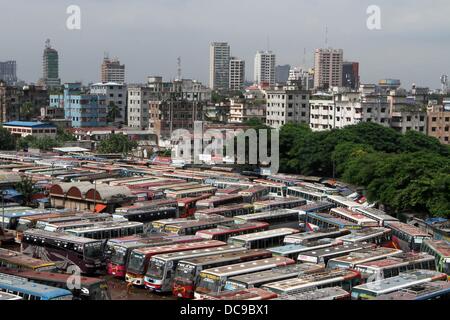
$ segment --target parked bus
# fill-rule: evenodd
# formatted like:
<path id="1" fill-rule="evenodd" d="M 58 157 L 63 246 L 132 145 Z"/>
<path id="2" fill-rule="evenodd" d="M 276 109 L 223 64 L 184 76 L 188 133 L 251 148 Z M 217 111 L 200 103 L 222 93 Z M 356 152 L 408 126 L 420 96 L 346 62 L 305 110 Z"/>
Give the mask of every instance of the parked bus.
<path id="1" fill-rule="evenodd" d="M 144 278 L 148 269 L 150 258 L 156 255 L 168 253 L 202 249 L 218 247 L 226 245 L 226 243 L 219 241 L 212 240 L 210 241 L 204 241 L 191 243 L 170 245 L 154 247 L 145 247 L 132 250 L 132 251 L 127 262 L 125 280 L 130 283 L 137 286 L 144 286 Z"/>
<path id="2" fill-rule="evenodd" d="M 132 213 L 135 211 L 147 210 L 155 208 L 164 207 L 178 208 L 178 204 L 177 200 L 171 199 L 157 199 L 159 200 L 145 201 L 141 201 L 137 202 L 130 206 L 126 206 L 117 208 L 115 212 L 119 214 Z"/>
<path id="3" fill-rule="evenodd" d="M 45 285 L 33 283 L 24 278 L 10 275 L 6 274 L 0 274 L 0 292 L 8 293 L 19 296 L 24 300 L 29 300 L 33 301 L 38 300 L 72 300 L 73 297 L 70 291 Z"/>
<path id="4" fill-rule="evenodd" d="M 421 269 L 428 270 L 436 270 L 436 264 L 433 256 L 425 253 L 414 253 L 408 252 L 384 259 L 375 261 L 357 264 L 354 269 L 360 272 L 364 279 L 376 279 L 378 280 L 397 276 L 402 272 Z"/>
<path id="5" fill-rule="evenodd" d="M 196 206 L 199 210 L 203 209 L 207 209 L 216 208 L 221 206 L 234 204 L 238 204 L 243 202 L 243 198 L 242 195 L 236 194 L 233 194 L 229 195 L 215 196 L 202 200 L 198 201 Z"/>
<path id="6" fill-rule="evenodd" d="M 261 288 L 275 293 L 279 295 L 292 294 L 302 292 L 316 288 L 320 289 L 328 287 L 340 287 L 346 291 L 350 292 L 352 288 L 356 286 L 360 283 L 361 279 L 359 272 L 353 270 L 337 269 L 316 273 L 300 275 L 299 277 L 276 282 L 265 284 Z"/>
<path id="7" fill-rule="evenodd" d="M 218 293 L 210 293 L 197 300 L 224 300 L 231 301 L 235 300 L 240 301 L 244 301 L 251 300 L 256 301 L 267 300 L 271 300 L 277 297 L 277 294 L 258 288 L 252 288 L 248 289 L 244 289 L 235 291 L 225 291 Z"/>
<path id="8" fill-rule="evenodd" d="M 426 283 L 436 281 L 447 281 L 447 275 L 439 272 L 428 270 L 415 270 L 401 273 L 397 276 L 376 281 L 360 285 L 353 288 L 352 293 L 352 299 L 357 300 L 371 300 L 379 296 L 420 285 Z"/>
<path id="9" fill-rule="evenodd" d="M 174 278 L 177 265 L 182 260 L 207 256 L 212 256 L 218 254 L 222 254 L 247 251 L 244 247 L 228 245 L 219 247 L 186 251 L 157 255 L 152 257 L 144 280 L 145 286 L 149 290 L 161 293 L 166 292 L 171 292 L 173 279 Z"/>
<path id="10" fill-rule="evenodd" d="M 177 191 L 169 191 L 171 190 L 165 191 L 165 193 L 167 198 L 177 199 L 182 198 L 187 198 L 196 197 L 200 196 L 204 194 L 209 194 L 213 195 L 217 190 L 217 189 L 218 188 L 202 186 L 204 187 L 201 187 L 189 189 Z"/>
<path id="11" fill-rule="evenodd" d="M 21 296 L 4 292 L 0 292 L 0 301 L 10 301 L 19 300 L 23 300 Z"/>
<path id="12" fill-rule="evenodd" d="M 276 228 L 282 227 L 286 227 L 299 228 L 299 216 L 298 211 L 290 209 L 277 209 L 279 210 L 260 212 L 241 216 L 237 216 L 233 218 L 239 223 L 258 222 L 265 222 L 269 224 L 271 229 Z"/>
<path id="13" fill-rule="evenodd" d="M 192 220 L 185 218 L 178 218 L 176 219 L 165 219 L 154 221 L 151 224 L 151 233 L 159 233 L 163 232 L 166 227 L 166 226 L 176 224 L 187 222 Z"/>
<path id="14" fill-rule="evenodd" d="M 80 237 L 84 237 L 94 239 L 107 239 L 118 238 L 138 234 L 142 234 L 144 231 L 144 227 L 143 223 L 139 222 L 103 222 L 90 227 L 72 229 L 65 231 L 69 234 Z"/>
<path id="15" fill-rule="evenodd" d="M 285 236 L 293 234 L 298 233 L 298 229 L 284 228 L 280 228 L 267 231 L 260 232 L 244 235 L 232 237 L 229 238 L 228 243 L 235 245 L 240 245 L 248 249 L 264 249 L 278 246 L 282 244 Z"/>
<path id="16" fill-rule="evenodd" d="M 212 215 L 209 219 L 201 220 L 191 220 L 184 222 L 176 224 L 170 224 L 165 226 L 163 231 L 173 234 L 182 235 L 195 235 L 198 231 L 216 228 L 223 225 L 230 225 L 234 223 L 234 220 L 231 218 L 227 218 L 220 216 L 212 217 Z"/>
<path id="17" fill-rule="evenodd" d="M 137 210 L 133 210 L 132 212 L 124 213 L 116 213 L 112 215 L 116 219 L 125 219 L 131 222 L 140 222 L 144 224 L 145 231 L 151 227 L 151 222 L 158 220 L 164 219 L 177 218 L 178 216 L 178 209 L 171 207 L 160 207 L 156 208 Z"/>
<path id="18" fill-rule="evenodd" d="M 343 196 L 335 195 L 330 195 L 327 197 L 327 201 L 333 204 L 337 207 L 345 208 L 347 209 L 354 210 L 357 208 L 362 206 L 361 204 L 357 202 Z"/>
<path id="19" fill-rule="evenodd" d="M 323 202 L 327 201 L 328 197 L 327 194 L 322 193 L 310 190 L 300 187 L 288 187 L 287 194 L 290 197 L 292 197 L 304 199 L 311 202 Z"/>
<path id="20" fill-rule="evenodd" d="M 364 215 L 356 212 L 349 209 L 339 207 L 337 208 L 333 208 L 330 210 L 330 214 L 337 217 L 351 222 L 363 227 L 376 227 L 380 224 L 375 220 L 371 219 Z"/>
<path id="21" fill-rule="evenodd" d="M 374 248 L 360 250 L 355 252 L 352 252 L 348 255 L 331 259 L 328 261 L 327 268 L 331 269 L 335 269 L 339 268 L 344 269 L 354 269 L 357 265 L 366 263 L 367 262 L 380 260 L 401 254 L 403 251 L 395 249 L 380 247 Z"/>
<path id="22" fill-rule="evenodd" d="M 205 270 L 200 273 L 198 283 L 196 287 L 194 295 L 197 300 L 212 293 L 219 293 L 223 291 L 228 279 L 234 276 L 272 269 L 278 267 L 295 264 L 295 261 L 291 259 L 282 257 L 274 257 L 265 259 L 224 266 Z"/>
<path id="23" fill-rule="evenodd" d="M 243 289 L 258 288 L 265 284 L 298 277 L 304 274 L 310 274 L 324 271 L 326 266 L 321 265 L 305 263 L 303 264 L 295 264 L 263 271 L 240 275 L 229 278 L 226 283 L 225 289 L 230 291 Z"/>
<path id="24" fill-rule="evenodd" d="M 298 257 L 298 262 L 307 262 L 319 264 L 327 264 L 329 260 L 337 257 L 344 256 L 354 251 L 358 251 L 369 248 L 374 248 L 376 245 L 365 243 L 359 243 L 355 244 L 344 244 L 332 247 L 317 250 L 313 250 L 301 253 Z"/>
<path id="25" fill-rule="evenodd" d="M 172 292 L 174 296 L 190 299 L 194 298 L 194 292 L 199 278 L 199 274 L 204 270 L 229 265 L 262 259 L 271 258 L 272 256 L 271 252 L 263 249 L 251 249 L 253 250 L 238 251 L 238 252 L 223 254 L 215 254 L 217 255 L 182 260 L 178 262 L 172 287 Z"/>
<path id="26" fill-rule="evenodd" d="M 5 208 L 5 212 L 1 214 L 0 225 L 5 229 L 16 230 L 20 219 L 22 218 L 40 215 L 44 213 L 48 213 L 48 210 L 33 210 L 32 208 L 22 209 L 17 209 L 11 210 L 16 207 L 12 207 L 10 208 Z M 24 208 L 23 206 L 18 208 Z"/>
<path id="27" fill-rule="evenodd" d="M 311 231 L 307 232 L 294 234 L 286 236 L 284 240 L 284 244 L 303 244 L 310 241 L 314 241 L 327 238 L 338 238 L 350 234 L 350 231 L 345 229 L 322 229 L 321 231 L 315 232 Z"/>
<path id="28" fill-rule="evenodd" d="M 398 222 L 387 222 L 385 226 L 392 230 L 392 238 L 394 245 L 403 250 L 404 251 L 414 251 L 419 252 L 424 240 L 429 240 L 432 238 L 425 232 L 424 232 L 418 228 L 404 223 Z"/>
<path id="29" fill-rule="evenodd" d="M 80 223 L 88 222 L 92 223 L 95 222 L 99 222 L 110 221 L 112 218 L 110 214 L 83 213 L 81 214 L 77 214 L 73 216 L 67 216 L 55 218 L 51 218 L 41 219 L 36 222 L 36 229 L 44 230 L 49 225 L 57 225 L 61 224 L 62 225 L 71 223 L 82 222 Z M 56 227 L 55 230 L 49 230 L 51 231 L 55 231 Z"/>
<path id="30" fill-rule="evenodd" d="M 199 231 L 195 234 L 198 236 L 208 240 L 217 240 L 227 242 L 230 237 L 232 237 L 246 234 L 260 232 L 268 230 L 270 224 L 263 222 L 257 222 L 255 223 L 245 223 L 235 224 L 223 226 L 219 226 L 216 228 Z"/>
<path id="31" fill-rule="evenodd" d="M 55 263 L 50 262 L 28 256 L 22 253 L 5 249 L 0 248 L 0 267 L 8 268 L 12 268 L 18 270 L 46 271 L 52 271 L 56 269 Z"/>
<path id="32" fill-rule="evenodd" d="M 398 291 L 387 294 L 383 294 L 375 298 L 374 300 L 392 300 L 397 301 L 406 300 L 413 301 L 436 300 L 449 300 L 450 296 L 450 282 L 446 281 L 437 281 L 417 285 Z"/>
<path id="33" fill-rule="evenodd" d="M 306 225 L 306 229 L 310 231 L 317 229 L 315 228 L 324 229 L 329 229 L 336 228 L 340 229 L 357 230 L 362 228 L 361 226 L 349 221 L 333 216 L 329 214 L 318 212 L 313 212 L 306 214 L 305 219 Z"/>
<path id="34" fill-rule="evenodd" d="M 186 218 L 194 216 L 196 211 L 197 211 L 197 205 L 198 201 L 209 198 L 212 194 L 205 194 L 196 197 L 190 198 L 180 198 L 176 199 L 178 206 L 178 212 L 179 212 L 178 216 L 181 218 Z"/>
<path id="35" fill-rule="evenodd" d="M 446 274 L 450 275 L 450 244 L 443 240 L 427 240 L 423 243 L 421 251 L 429 254 L 435 257 L 437 270 Z"/>
<path id="36" fill-rule="evenodd" d="M 256 179 L 252 182 L 258 185 L 264 186 L 269 188 L 269 195 L 271 196 L 282 197 L 286 197 L 287 195 L 287 188 L 286 184 L 262 179 Z"/>
<path id="37" fill-rule="evenodd" d="M 75 216 L 75 213 L 59 213 L 53 212 L 51 213 L 41 214 L 32 216 L 24 217 L 20 218 L 17 225 L 16 229 L 18 232 L 22 232 L 28 229 L 32 229 L 35 228 L 37 223 L 42 220 L 61 217 L 71 217 Z"/>
<path id="38" fill-rule="evenodd" d="M 295 209 L 299 211 L 299 214 L 304 216 L 305 215 L 309 213 L 320 212 L 328 212 L 330 209 L 335 207 L 335 205 L 328 202 L 313 202 L 308 204 L 295 208 Z"/>
<path id="39" fill-rule="evenodd" d="M 364 215 L 378 222 L 379 226 L 381 227 L 385 227 L 386 222 L 398 222 L 398 219 L 394 217 L 389 215 L 385 212 L 381 210 L 375 208 L 371 208 L 360 206 L 362 207 L 357 207 L 356 206 L 355 211 Z"/>
<path id="40" fill-rule="evenodd" d="M 254 207 L 252 204 L 239 204 L 237 205 L 233 205 L 225 206 L 217 208 L 202 210 L 198 210 L 195 214 L 196 219 L 200 219 L 200 218 L 212 215 L 219 215 L 230 218 L 233 217 L 237 216 L 250 214 L 255 212 Z"/>
<path id="41" fill-rule="evenodd" d="M 336 246 L 338 245 L 342 245 L 342 241 L 335 239 L 326 238 L 318 240 L 304 242 L 304 244 L 294 244 L 286 245 L 269 249 L 272 252 L 274 256 L 281 256 L 288 257 L 292 259 L 297 260 L 299 254 L 303 252 Z"/>
<path id="42" fill-rule="evenodd" d="M 377 228 L 367 228 L 359 230 L 353 230 L 350 234 L 337 238 L 345 243 L 357 243 L 364 242 L 378 244 L 376 245 L 390 247 L 392 244 L 392 234 L 391 229 L 379 227 Z"/>
<path id="43" fill-rule="evenodd" d="M 278 199 L 272 200 L 258 201 L 254 203 L 255 209 L 258 212 L 266 211 L 270 211 L 282 209 L 291 209 L 299 207 L 306 205 L 306 200 L 302 199 L 290 198 L 287 198 L 283 199 Z"/>
<path id="44" fill-rule="evenodd" d="M 231 301 L 235 300 L 240 301 L 252 301 L 271 300 L 277 297 L 278 295 L 272 292 L 271 292 L 257 288 L 253 288 L 249 289 L 245 289 L 234 291 L 225 291 L 218 293 L 211 293 L 197 300 L 226 300 Z"/>
<path id="45" fill-rule="evenodd" d="M 340 287 L 327 287 L 320 289 L 316 288 L 307 291 L 296 293 L 279 295 L 278 297 L 272 300 L 302 300 L 304 301 L 309 300 L 313 301 L 336 300 L 350 300 L 351 294 Z"/>
<path id="46" fill-rule="evenodd" d="M 253 203 L 258 200 L 266 198 L 269 194 L 270 192 L 270 188 L 266 186 L 257 185 L 248 189 L 238 192 L 238 196 L 239 195 L 243 197 L 243 201 L 247 203 Z"/>
<path id="47" fill-rule="evenodd" d="M 80 269 L 82 273 L 94 273 L 98 270 L 102 270 L 105 266 L 104 251 L 104 245 L 103 241 L 86 238 L 65 234 L 56 233 L 35 229 L 25 230 L 22 242 L 22 252 L 27 255 L 47 261 L 55 262 L 59 269 L 66 270 L 72 266 L 76 266 Z"/>
<path id="48" fill-rule="evenodd" d="M 24 278 L 31 282 L 71 291 L 74 300 L 111 300 L 111 296 L 109 290 L 106 280 L 83 276 L 78 278 L 79 283 L 72 283 L 71 275 L 51 272 L 41 272 L 20 270 L 6 269 L 0 269 L 0 273 L 7 274 Z M 75 286 L 79 284 L 79 287 Z"/>

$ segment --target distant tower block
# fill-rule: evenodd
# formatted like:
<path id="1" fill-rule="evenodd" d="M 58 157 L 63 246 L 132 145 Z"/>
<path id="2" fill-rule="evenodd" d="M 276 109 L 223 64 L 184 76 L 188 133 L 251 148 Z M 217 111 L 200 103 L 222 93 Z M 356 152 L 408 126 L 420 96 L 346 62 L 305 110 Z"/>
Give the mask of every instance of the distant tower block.
<path id="1" fill-rule="evenodd" d="M 448 75 L 442 75 L 440 79 L 441 80 L 442 88 L 442 92 L 443 94 L 447 94 L 448 92 Z"/>

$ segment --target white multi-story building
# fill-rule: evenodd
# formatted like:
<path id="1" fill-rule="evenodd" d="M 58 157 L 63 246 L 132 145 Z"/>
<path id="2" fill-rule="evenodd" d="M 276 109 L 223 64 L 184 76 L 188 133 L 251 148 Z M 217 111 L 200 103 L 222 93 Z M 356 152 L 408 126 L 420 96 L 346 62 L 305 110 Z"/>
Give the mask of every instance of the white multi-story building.
<path id="1" fill-rule="evenodd" d="M 107 82 L 124 83 L 125 81 L 125 65 L 119 63 L 121 62 L 116 58 L 112 59 L 112 60 L 107 57 L 105 57 L 101 66 L 101 81 L 103 82 Z"/>
<path id="2" fill-rule="evenodd" d="M 229 86 L 229 89 L 235 91 L 242 90 L 244 86 L 245 76 L 245 61 L 241 59 L 235 58 L 237 57 L 232 57 L 230 60 Z"/>
<path id="3" fill-rule="evenodd" d="M 139 85 L 133 85 L 128 87 L 128 101 L 127 105 L 128 113 L 128 126 L 134 128 L 147 129 L 149 126 L 149 100 L 151 100 L 152 90 L 151 88 Z"/>
<path id="4" fill-rule="evenodd" d="M 271 51 L 258 51 L 255 56 L 254 73 L 254 79 L 256 84 L 267 83 L 272 86 L 275 85 L 276 80 L 275 73 L 276 59 L 276 55 Z"/>
<path id="5" fill-rule="evenodd" d="M 287 86 L 276 87 L 272 90 L 266 91 L 266 97 L 267 101 L 266 110 L 266 124 L 277 129 L 288 123 L 309 123 L 309 91 L 301 90 L 299 86 L 293 82 L 288 82 Z"/>
<path id="6" fill-rule="evenodd" d="M 114 122 L 126 123 L 127 119 L 127 87 L 125 84 L 110 82 L 106 83 L 98 83 L 90 85 L 90 94 L 103 95 L 107 98 L 106 99 L 107 112 L 109 112 L 114 104 L 117 109 L 118 113 L 115 118 Z"/>
<path id="7" fill-rule="evenodd" d="M 228 43 L 224 42 L 215 42 L 210 44 L 210 88 L 214 90 L 228 90 L 230 85 L 229 83 L 230 63 L 230 47 Z"/>
<path id="8" fill-rule="evenodd" d="M 266 105 L 260 105 L 257 100 L 245 100 L 245 99 L 241 101 L 232 99 L 230 102 L 230 110 L 228 120 L 229 123 L 243 123 L 248 120 L 253 119 L 260 119 L 264 124 L 266 117 Z"/>
<path id="9" fill-rule="evenodd" d="M 316 49 L 315 54 L 315 69 L 314 88 L 323 88 L 342 87 L 343 62 L 343 49 L 333 49 Z"/>

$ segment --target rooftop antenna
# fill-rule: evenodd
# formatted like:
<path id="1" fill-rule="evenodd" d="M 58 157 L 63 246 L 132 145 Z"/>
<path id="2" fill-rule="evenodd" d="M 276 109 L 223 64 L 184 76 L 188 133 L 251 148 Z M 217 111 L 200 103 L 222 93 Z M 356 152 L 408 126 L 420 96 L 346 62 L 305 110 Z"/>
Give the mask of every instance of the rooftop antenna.
<path id="1" fill-rule="evenodd" d="M 178 57 L 177 60 L 177 80 L 181 80 L 182 78 L 182 72 L 181 61 L 181 57 Z"/>

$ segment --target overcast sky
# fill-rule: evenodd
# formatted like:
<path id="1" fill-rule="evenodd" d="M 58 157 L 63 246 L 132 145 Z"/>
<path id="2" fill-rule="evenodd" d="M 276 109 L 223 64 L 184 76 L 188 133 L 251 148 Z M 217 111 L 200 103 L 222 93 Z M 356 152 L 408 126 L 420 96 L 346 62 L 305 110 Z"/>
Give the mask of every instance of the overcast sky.
<path id="1" fill-rule="evenodd" d="M 100 79 L 100 65 L 105 51 L 112 57 L 118 57 L 126 66 L 126 77 L 128 82 L 144 82 L 147 75 L 161 75 L 168 79 L 176 77 L 178 55 L 182 58 L 183 77 L 201 80 L 207 84 L 209 63 L 209 43 L 213 41 L 226 41 L 230 43 L 232 54 L 247 61 L 246 79 L 253 80 L 253 62 L 255 51 L 269 48 L 277 54 L 277 64 L 302 65 L 304 48 L 307 52 L 306 61 L 308 67 L 313 65 L 313 49 L 325 46 L 325 25 L 329 30 L 329 46 L 344 49 L 344 60 L 360 62 L 362 82 L 375 82 L 383 78 L 399 78 L 408 89 L 412 83 L 423 86 L 440 87 L 440 75 L 450 73 L 450 0 L 229 0 L 34 0 L 0 0 L 0 18 L 2 29 L 0 33 L 0 60 L 17 59 L 19 79 L 36 82 L 42 73 L 42 55 L 45 39 L 49 38 L 60 55 L 60 76 L 63 82 L 74 81 L 92 82 Z M 373 3 L 381 8 L 382 30 L 371 31 L 366 28 L 366 8 Z M 81 6 L 81 30 L 67 30 L 66 25 L 66 8 L 72 4 Z"/>

